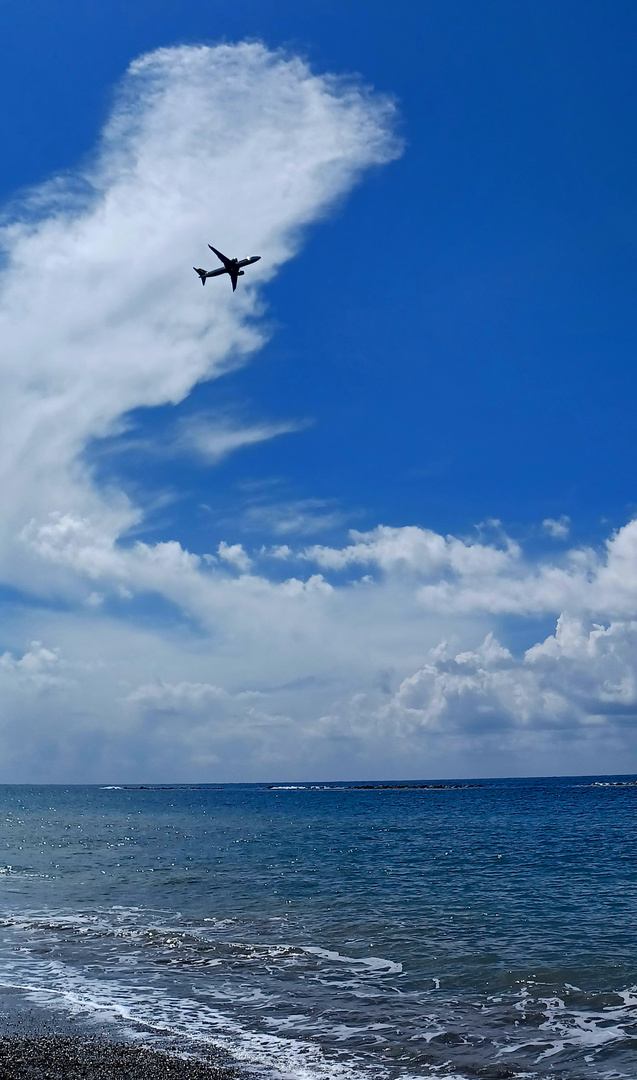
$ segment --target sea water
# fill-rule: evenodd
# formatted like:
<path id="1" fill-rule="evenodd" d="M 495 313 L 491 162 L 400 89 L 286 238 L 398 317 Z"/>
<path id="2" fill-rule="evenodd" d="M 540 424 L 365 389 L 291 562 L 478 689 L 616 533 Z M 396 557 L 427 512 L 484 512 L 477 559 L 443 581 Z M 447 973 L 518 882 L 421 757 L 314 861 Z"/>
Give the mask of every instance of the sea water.
<path id="1" fill-rule="evenodd" d="M 159 1042 L 169 1036 L 192 1050 L 220 1045 L 251 1072 L 310 1080 L 370 1078 L 634 1078 L 637 1074 L 637 780 L 633 777 L 452 781 L 420 786 L 323 784 L 167 787 L 0 787 L 0 916 L 0 992 L 50 1011 L 53 1022 L 72 1016 L 80 1026 L 108 1022 L 113 1036 Z"/>

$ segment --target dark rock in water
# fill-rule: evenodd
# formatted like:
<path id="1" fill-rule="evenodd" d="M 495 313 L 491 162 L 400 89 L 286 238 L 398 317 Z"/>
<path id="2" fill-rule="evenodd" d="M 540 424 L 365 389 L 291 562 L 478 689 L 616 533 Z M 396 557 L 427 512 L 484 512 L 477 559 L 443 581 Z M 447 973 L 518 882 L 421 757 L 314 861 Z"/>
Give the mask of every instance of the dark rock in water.
<path id="1" fill-rule="evenodd" d="M 83 1037 L 41 1034 L 0 1036 L 0 1080 L 237 1080 L 238 1075 L 234 1070 L 216 1064 L 125 1043 L 114 1042 L 101 1037 Z"/>
<path id="2" fill-rule="evenodd" d="M 178 784 L 174 785 L 117 785 L 109 786 L 109 789 L 114 790 L 139 791 L 170 791 L 177 790 L 181 791 L 204 790 L 205 787 L 211 790 L 221 790 L 221 786 L 209 785 L 191 785 Z"/>

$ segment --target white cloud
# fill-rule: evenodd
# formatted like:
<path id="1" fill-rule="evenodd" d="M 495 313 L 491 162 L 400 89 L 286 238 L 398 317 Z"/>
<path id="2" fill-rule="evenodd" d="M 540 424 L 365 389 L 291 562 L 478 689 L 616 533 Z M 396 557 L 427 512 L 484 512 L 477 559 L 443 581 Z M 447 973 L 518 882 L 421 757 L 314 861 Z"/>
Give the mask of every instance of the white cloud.
<path id="1" fill-rule="evenodd" d="M 204 415 L 199 414 L 180 421 L 174 440 L 168 449 L 173 452 L 189 453 L 199 457 L 209 464 L 216 464 L 232 453 L 244 447 L 249 447 L 285 434 L 301 431 L 306 424 L 299 422 L 259 423 L 247 425 L 242 425 L 231 419 Z"/>
<path id="2" fill-rule="evenodd" d="M 637 611 L 637 521 L 631 521 L 608 538 L 601 550 L 586 548 L 572 548 L 559 561 L 521 562 L 516 566 L 505 566 L 500 574 L 482 573 L 469 578 L 458 578 L 423 586 L 419 594 L 422 602 L 432 610 L 453 610 L 457 612 L 486 611 L 496 614 L 512 614 L 521 615 L 569 612 L 587 613 L 605 618 L 630 617 Z"/>
<path id="3" fill-rule="evenodd" d="M 242 523 L 245 528 L 269 532 L 276 536 L 307 536 L 337 528 L 343 524 L 345 517 L 342 511 L 326 500 L 319 499 L 283 500 L 266 502 L 262 499 L 247 506 L 242 515 Z"/>
<path id="4" fill-rule="evenodd" d="M 234 566 L 241 572 L 247 572 L 251 567 L 252 563 L 241 544 L 230 545 L 223 541 L 218 545 L 218 554 L 219 558 Z"/>
<path id="5" fill-rule="evenodd" d="M 527 751 L 544 759 L 549 772 L 552 754 L 558 769 L 585 745 L 590 744 L 589 762 L 603 766 L 609 747 L 630 744 L 637 715 L 637 621 L 612 623 L 609 627 L 586 626 L 580 618 L 560 616 L 555 633 L 517 658 L 490 633 L 475 649 L 456 652 L 443 643 L 431 650 L 424 665 L 401 681 L 395 693 L 381 705 L 370 696 L 357 696 L 336 716 L 322 718 L 325 728 L 335 724 L 342 736 L 345 726 L 362 741 L 370 730 L 383 732 L 385 738 L 433 759 L 459 751 L 464 758 L 486 750 L 509 753 L 509 760 L 522 764 Z"/>
<path id="6" fill-rule="evenodd" d="M 327 569 L 338 570 L 357 565 L 375 565 L 387 571 L 403 568 L 428 576 L 448 569 L 463 576 L 501 573 L 504 568 L 516 562 L 520 554 L 519 546 L 507 538 L 504 549 L 476 542 L 466 542 L 450 536 L 444 537 L 430 530 L 412 526 L 393 528 L 381 525 L 369 532 L 361 533 L 351 529 L 350 536 L 354 542 L 342 550 L 318 545 L 305 549 L 302 556 Z"/>
<path id="7" fill-rule="evenodd" d="M 134 703 L 161 709 L 182 711 L 184 707 L 188 708 L 200 706 L 226 700 L 229 696 L 224 689 L 207 683 L 196 683 L 182 682 L 178 684 L 162 683 L 164 682 L 139 686 L 128 695 L 128 700 Z"/>
<path id="8" fill-rule="evenodd" d="M 277 560 L 285 561 L 293 557 L 294 555 L 293 549 L 287 544 L 275 545 L 268 549 L 263 548 L 261 553 Z"/>
<path id="9" fill-rule="evenodd" d="M 568 538 L 570 530 L 570 518 L 566 515 L 561 515 L 559 519 L 547 518 L 542 521 L 542 526 L 547 533 L 555 539 L 563 540 Z"/>
<path id="10" fill-rule="evenodd" d="M 8 652 L 0 655 L 0 677 L 5 676 L 5 684 L 7 678 L 40 690 L 55 687 L 67 687 L 74 684 L 61 673 L 65 666 L 61 658 L 59 649 L 46 649 L 40 641 L 32 641 L 28 650 L 18 659 Z"/>
<path id="11" fill-rule="evenodd" d="M 417 584 L 419 601 L 431 612 L 486 613 L 493 615 L 529 615 L 558 614 L 562 611 L 580 612 L 605 617 L 631 617 L 637 610 L 637 523 L 636 519 L 614 532 L 599 549 L 576 547 L 566 551 L 559 559 L 544 558 L 535 561 L 524 557 L 520 544 L 503 535 L 497 544 L 446 536 L 414 526 L 395 528 L 380 526 L 367 533 L 349 532 L 354 543 L 340 549 L 317 545 L 303 550 L 301 556 L 327 570 L 336 571 L 357 566 L 375 567 L 387 574 L 409 572 Z"/>
<path id="12" fill-rule="evenodd" d="M 97 452 L 102 456 L 140 454 L 150 458 L 161 459 L 181 457 L 194 458 L 213 467 L 237 451 L 283 435 L 299 432 L 309 425 L 304 421 L 258 422 L 246 423 L 234 416 L 204 412 L 180 418 L 172 427 L 167 423 L 159 441 L 156 437 L 134 435 L 132 421 L 123 420 L 118 425 L 114 438 L 105 440 L 98 444 Z"/>
<path id="13" fill-rule="evenodd" d="M 214 766 L 221 761 L 259 760 L 262 768 L 265 762 L 276 767 L 286 762 L 288 741 L 295 738 L 295 724 L 288 716 L 269 711 L 260 692 L 229 693 L 216 685 L 183 682 L 178 684 L 164 683 L 142 686 L 129 695 L 128 700 L 137 708 L 137 714 L 153 731 L 153 753 L 161 760 L 169 756 L 192 771 L 194 758 L 198 768 Z"/>

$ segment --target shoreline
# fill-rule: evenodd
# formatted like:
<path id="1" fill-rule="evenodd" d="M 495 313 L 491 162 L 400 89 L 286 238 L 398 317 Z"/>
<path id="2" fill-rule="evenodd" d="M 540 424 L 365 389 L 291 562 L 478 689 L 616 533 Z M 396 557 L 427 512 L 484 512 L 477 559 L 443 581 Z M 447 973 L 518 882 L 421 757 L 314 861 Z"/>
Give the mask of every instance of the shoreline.
<path id="1" fill-rule="evenodd" d="M 88 1022 L 62 1013 L 52 1016 L 50 1011 L 28 1001 L 17 988 L 4 987 L 0 991 L 0 1080 L 247 1080 L 248 1072 L 239 1067 L 226 1052 L 217 1048 L 199 1046 L 195 1055 L 176 1035 L 159 1040 L 151 1036 L 144 1038 L 143 1025 L 135 1025 L 137 1031 L 134 1037 L 114 1033 L 112 1024 L 96 1021 Z"/>

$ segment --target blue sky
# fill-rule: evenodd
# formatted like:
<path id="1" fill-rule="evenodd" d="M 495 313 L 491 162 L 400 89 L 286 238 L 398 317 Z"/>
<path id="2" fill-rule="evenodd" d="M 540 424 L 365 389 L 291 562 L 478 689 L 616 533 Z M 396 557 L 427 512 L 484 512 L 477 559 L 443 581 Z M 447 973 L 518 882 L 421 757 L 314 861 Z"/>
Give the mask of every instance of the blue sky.
<path id="1" fill-rule="evenodd" d="M 3 0 L 0 10 L 3 43 L 0 194 L 6 206 L 0 312 L 7 321 L 3 570 L 4 780 L 289 779 L 594 771 L 635 769 L 637 557 L 633 557 L 635 436 L 635 8 L 631 3 L 365 2 L 110 3 Z M 200 289 L 190 266 L 209 265 L 207 241 L 230 253 L 263 255 L 234 298 L 223 278 Z M 130 64 L 166 49 L 150 74 L 129 76 L 125 111 L 117 88 Z M 98 140 L 114 109 L 119 119 L 105 153 Z"/>

